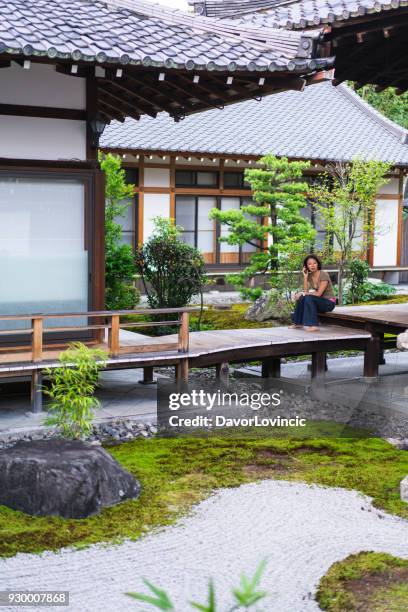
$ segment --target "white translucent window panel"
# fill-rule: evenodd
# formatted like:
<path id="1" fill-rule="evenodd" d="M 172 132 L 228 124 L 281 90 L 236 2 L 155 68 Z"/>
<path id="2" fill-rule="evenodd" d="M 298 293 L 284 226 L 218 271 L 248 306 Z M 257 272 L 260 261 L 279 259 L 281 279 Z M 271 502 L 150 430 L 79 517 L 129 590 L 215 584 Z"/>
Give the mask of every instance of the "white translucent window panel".
<path id="1" fill-rule="evenodd" d="M 56 71 L 54 65 L 32 63 L 28 70 L 13 62 L 9 68 L 3 68 L 1 72 L 2 84 L 0 91 L 0 104 L 12 104 L 73 109 L 86 109 L 86 79 L 63 74 Z"/>
<path id="2" fill-rule="evenodd" d="M 374 251 L 373 266 L 391 266 L 397 264 L 397 250 L 398 228 L 398 200 L 377 200 L 375 215 L 376 232 L 377 236 L 374 246 Z"/>
<path id="3" fill-rule="evenodd" d="M 170 184 L 170 170 L 167 168 L 144 168 L 144 185 L 148 187 L 165 187 L 169 188 Z"/>
<path id="4" fill-rule="evenodd" d="M 214 225 L 214 221 L 209 218 L 210 211 L 216 207 L 216 199 L 212 197 L 198 197 L 198 231 L 206 231 L 213 230 Z"/>
<path id="5" fill-rule="evenodd" d="M 84 246 L 84 184 L 74 180 L 49 180 L 21 178 L 0 178 L 0 261 L 2 272 L 0 276 L 0 314 L 24 314 L 58 312 L 80 312 L 88 309 L 88 255 Z"/>
<path id="6" fill-rule="evenodd" d="M 212 231 L 202 231 L 198 233 L 197 244 L 197 248 L 204 253 L 208 253 L 213 252 L 214 248 L 214 235 Z"/>
<path id="7" fill-rule="evenodd" d="M 4 115 L 0 115 L 0 157 L 22 159 L 61 160 L 86 160 L 86 121 L 29 117 L 23 117 Z"/>
<path id="8" fill-rule="evenodd" d="M 170 218 L 170 198 L 169 194 L 158 194 L 144 193 L 143 220 L 143 240 L 145 241 L 150 237 L 153 232 L 154 228 L 153 218 L 158 216 L 166 218 Z"/>
<path id="9" fill-rule="evenodd" d="M 176 224 L 182 227 L 186 231 L 194 231 L 195 227 L 195 198 L 190 196 L 177 196 L 176 203 Z"/>
<path id="10" fill-rule="evenodd" d="M 195 236 L 194 232 L 183 232 L 181 236 L 182 241 L 189 245 L 194 247 L 195 245 Z"/>
<path id="11" fill-rule="evenodd" d="M 240 210 L 240 199 L 232 197 L 222 197 L 221 200 L 221 211 Z M 220 253 L 239 253 L 239 245 L 231 245 L 222 241 L 220 244 Z M 229 231 L 225 226 L 221 225 L 220 233 L 221 237 L 226 237 L 229 235 Z"/>
<path id="12" fill-rule="evenodd" d="M 123 231 L 133 231 L 134 224 L 133 220 L 134 208 L 134 203 L 132 199 L 121 200 L 120 204 L 126 206 L 124 210 L 124 215 L 115 217 L 115 222 L 121 225 Z"/>

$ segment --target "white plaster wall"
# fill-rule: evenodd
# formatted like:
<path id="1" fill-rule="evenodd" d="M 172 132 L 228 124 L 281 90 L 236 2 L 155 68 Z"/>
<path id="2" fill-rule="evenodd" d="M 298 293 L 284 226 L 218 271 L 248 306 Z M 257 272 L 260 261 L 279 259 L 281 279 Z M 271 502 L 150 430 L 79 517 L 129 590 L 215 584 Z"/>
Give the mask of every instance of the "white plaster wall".
<path id="1" fill-rule="evenodd" d="M 379 194 L 391 194 L 398 195 L 399 193 L 399 179 L 397 178 L 391 178 L 387 184 L 381 186 L 378 191 Z"/>
<path id="2" fill-rule="evenodd" d="M 144 185 L 148 187 L 164 187 L 169 188 L 170 184 L 170 170 L 167 168 L 144 168 Z"/>
<path id="3" fill-rule="evenodd" d="M 161 216 L 166 218 L 170 217 L 170 194 L 158 194 L 144 193 L 143 220 L 143 241 L 147 240 L 153 232 L 154 226 L 152 219 L 157 216 Z"/>
<path id="4" fill-rule="evenodd" d="M 86 125 L 83 121 L 27 117 L 0 115 L 0 157 L 7 158 L 53 160 L 86 159 Z"/>
<path id="5" fill-rule="evenodd" d="M 374 246 L 374 251 L 373 266 L 392 266 L 397 264 L 397 249 L 398 227 L 398 200 L 385 200 L 377 199 L 375 215 L 376 233 L 377 234 Z"/>
<path id="6" fill-rule="evenodd" d="M 0 69 L 0 103 L 21 105 L 77 109 L 86 109 L 86 88 L 85 79 L 56 72 L 55 67 L 48 64 L 39 64 L 31 63 L 30 69 L 25 69 L 13 62 L 9 68 Z"/>

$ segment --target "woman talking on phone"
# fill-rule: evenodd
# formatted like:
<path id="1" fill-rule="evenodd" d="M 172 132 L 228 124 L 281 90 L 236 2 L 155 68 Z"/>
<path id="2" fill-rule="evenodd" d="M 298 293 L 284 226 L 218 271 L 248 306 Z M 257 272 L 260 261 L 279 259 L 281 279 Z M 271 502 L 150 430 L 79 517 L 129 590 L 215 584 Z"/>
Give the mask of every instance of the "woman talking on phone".
<path id="1" fill-rule="evenodd" d="M 322 265 L 320 259 L 316 256 L 312 254 L 304 258 L 303 267 L 303 291 L 295 294 L 296 305 L 292 318 L 293 323 L 289 328 L 300 328 L 305 327 L 309 332 L 319 331 L 318 313 L 330 312 L 334 309 L 336 302 L 331 281 L 328 273 L 322 270 Z"/>

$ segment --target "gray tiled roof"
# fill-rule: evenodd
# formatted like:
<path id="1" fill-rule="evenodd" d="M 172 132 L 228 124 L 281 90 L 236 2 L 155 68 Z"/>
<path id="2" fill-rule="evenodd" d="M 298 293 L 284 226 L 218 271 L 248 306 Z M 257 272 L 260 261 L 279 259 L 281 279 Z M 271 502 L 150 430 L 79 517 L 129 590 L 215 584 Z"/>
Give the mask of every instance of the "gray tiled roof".
<path id="1" fill-rule="evenodd" d="M 387 11 L 408 5 L 408 0 L 288 0 L 189 0 L 189 4 L 193 5 L 196 13 L 221 18 L 239 18 L 239 23 L 251 24 L 257 27 L 278 27 L 303 29 L 307 27 L 347 20 L 351 18 L 373 13 L 377 14 L 383 10 Z"/>
<path id="2" fill-rule="evenodd" d="M 264 98 L 261 102 L 249 101 L 230 106 L 222 110 L 212 110 L 188 117 L 182 122 L 175 124 L 162 113 L 154 121 L 144 116 L 139 122 L 129 119 L 123 124 L 115 122 L 105 129 L 101 142 L 101 147 L 144 150 L 236 155 L 260 155 L 269 152 L 294 158 L 348 161 L 355 157 L 383 160 L 399 166 L 408 166 L 408 144 L 407 131 L 381 115 L 344 84 L 334 88 L 329 82 L 307 87 L 303 92 L 288 91 Z"/>
<path id="3" fill-rule="evenodd" d="M 328 63 L 324 60 L 317 60 L 310 65 L 313 49 L 312 37 L 295 32 L 284 32 L 274 29 L 267 29 L 261 32 L 254 28 L 193 15 L 140 0 L 0 0 L 0 54 L 17 54 L 43 56 L 77 61 L 81 60 L 177 68 L 219 70 L 302 70 L 309 71 L 317 65 L 323 67 Z"/>

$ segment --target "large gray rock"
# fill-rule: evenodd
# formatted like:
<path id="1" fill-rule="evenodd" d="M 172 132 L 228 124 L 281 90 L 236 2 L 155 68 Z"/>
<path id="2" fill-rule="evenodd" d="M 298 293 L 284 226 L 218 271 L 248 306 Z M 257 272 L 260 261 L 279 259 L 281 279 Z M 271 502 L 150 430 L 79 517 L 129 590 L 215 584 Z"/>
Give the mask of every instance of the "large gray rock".
<path id="1" fill-rule="evenodd" d="M 141 488 L 139 483 L 131 474 L 124 470 L 116 460 L 102 448 L 85 442 L 56 439 L 17 443 L 14 447 L 0 452 L 0 504 L 35 516 L 55 515 L 67 518 L 83 518 L 100 512 L 102 508 L 114 505 L 124 500 L 135 498 L 139 495 Z"/>
<path id="2" fill-rule="evenodd" d="M 408 350 L 408 330 L 405 331 L 397 336 L 397 348 L 401 350 Z"/>
<path id="3" fill-rule="evenodd" d="M 408 503 L 408 476 L 407 476 L 401 481 L 400 486 L 400 490 L 401 500 Z"/>
<path id="4" fill-rule="evenodd" d="M 263 294 L 250 306 L 245 315 L 245 319 L 260 322 L 267 320 L 288 320 L 293 307 L 286 300 L 277 290 L 273 289 Z"/>

